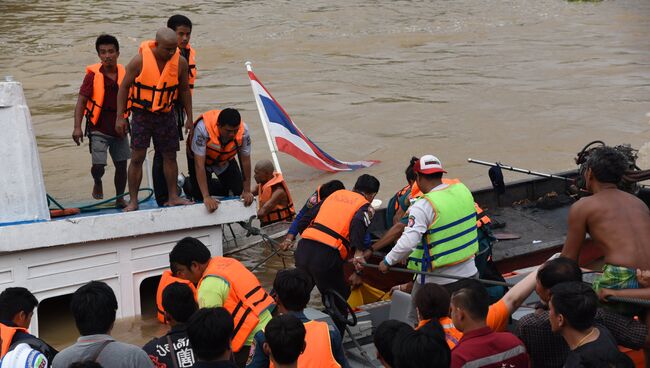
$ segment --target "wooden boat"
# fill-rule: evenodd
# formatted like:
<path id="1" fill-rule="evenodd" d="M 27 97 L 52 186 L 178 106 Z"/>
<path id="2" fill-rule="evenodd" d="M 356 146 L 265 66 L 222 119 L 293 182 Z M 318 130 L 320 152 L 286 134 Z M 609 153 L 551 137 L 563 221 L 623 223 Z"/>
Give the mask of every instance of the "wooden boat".
<path id="1" fill-rule="evenodd" d="M 572 181 L 538 177 L 534 177 L 506 184 L 505 193 L 499 194 L 491 187 L 473 191 L 475 201 L 485 210 L 493 222 L 493 232 L 497 238 L 503 239 L 493 243 L 493 259 L 499 272 L 503 274 L 533 266 L 543 262 L 554 253 L 561 251 L 566 235 L 568 212 L 570 205 L 578 198 L 572 185 Z M 395 285 L 407 282 L 413 277 L 402 273 L 381 274 L 376 269 L 366 269 L 364 273 L 364 281 L 376 288 L 386 291 Z M 369 229 L 373 239 L 379 239 L 387 230 L 385 208 L 378 210 Z M 588 239 L 580 255 L 580 264 L 588 264 L 601 257 L 603 253 Z M 650 189 L 642 188 L 637 195 L 650 206 Z M 571 179 L 579 175 L 577 169 L 553 174 Z M 383 259 L 385 252 L 374 254 L 369 263 L 377 264 Z M 349 275 L 353 270 L 349 265 L 346 269 Z"/>

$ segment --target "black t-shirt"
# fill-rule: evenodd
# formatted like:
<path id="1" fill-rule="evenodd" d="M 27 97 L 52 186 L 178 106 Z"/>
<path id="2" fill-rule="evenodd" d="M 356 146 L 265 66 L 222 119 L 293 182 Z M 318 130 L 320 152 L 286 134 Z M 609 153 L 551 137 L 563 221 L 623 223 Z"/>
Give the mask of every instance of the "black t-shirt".
<path id="1" fill-rule="evenodd" d="M 594 341 L 583 345 L 570 352 L 564 365 L 565 368 L 576 368 L 581 367 L 598 368 L 602 367 L 607 368 L 613 367 L 618 368 L 633 368 L 634 364 L 631 359 L 619 351 L 614 339 L 606 328 L 598 328 L 600 332 L 599 337 Z"/>
<path id="2" fill-rule="evenodd" d="M 195 366 L 196 358 L 190 344 L 185 325 L 175 325 L 169 333 L 159 338 L 154 338 L 142 348 L 149 356 L 156 368 L 174 368 L 173 360 L 175 356 L 179 368 L 189 368 Z M 171 338 L 172 346 L 171 348 L 168 342 Z"/>

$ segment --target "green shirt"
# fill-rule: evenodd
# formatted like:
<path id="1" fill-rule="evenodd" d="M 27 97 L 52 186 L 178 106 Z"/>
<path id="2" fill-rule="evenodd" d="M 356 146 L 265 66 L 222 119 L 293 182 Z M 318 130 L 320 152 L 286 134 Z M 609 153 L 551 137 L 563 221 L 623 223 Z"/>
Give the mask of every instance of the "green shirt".
<path id="1" fill-rule="evenodd" d="M 222 307 L 230 291 L 230 284 L 224 279 L 217 276 L 207 276 L 202 282 L 200 287 L 198 290 L 198 303 L 200 308 L 218 307 Z M 258 331 L 263 330 L 266 325 L 272 318 L 270 311 L 267 309 L 260 314 L 258 324 L 249 335 L 244 345 L 248 346 L 252 345 L 253 339 L 255 335 Z"/>

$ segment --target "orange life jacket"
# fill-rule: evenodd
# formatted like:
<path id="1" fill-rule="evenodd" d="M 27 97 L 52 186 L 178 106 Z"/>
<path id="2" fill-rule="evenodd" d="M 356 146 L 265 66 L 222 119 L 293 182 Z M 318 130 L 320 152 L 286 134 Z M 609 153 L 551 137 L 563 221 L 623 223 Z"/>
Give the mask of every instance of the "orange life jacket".
<path id="1" fill-rule="evenodd" d="M 439 319 L 439 322 L 442 327 L 445 334 L 446 341 L 450 349 L 453 349 L 459 342 L 463 335 L 463 333 L 456 329 L 450 317 L 444 317 Z M 428 319 L 426 320 L 421 320 L 416 328 L 417 331 L 424 326 L 432 320 Z"/>
<path id="2" fill-rule="evenodd" d="M 193 291 L 195 300 L 197 300 L 197 292 L 196 288 L 190 281 L 179 278 L 173 276 L 171 270 L 165 270 L 162 275 L 158 286 L 156 294 L 157 314 L 157 318 L 161 323 L 165 323 L 164 308 L 162 302 L 162 298 L 164 289 L 171 284 L 177 282 L 187 284 Z"/>
<path id="3" fill-rule="evenodd" d="M 307 346 L 298 359 L 298 367 L 321 368 L 339 368 L 341 367 L 334 357 L 332 350 L 328 324 L 326 322 L 310 321 L 303 324 L 306 330 L 305 341 Z M 270 362 L 269 368 L 275 368 L 273 362 Z"/>
<path id="4" fill-rule="evenodd" d="M 4 357 L 8 353 L 12 343 L 14 335 L 19 331 L 27 333 L 26 329 L 19 327 L 11 327 L 0 323 L 0 345 L 1 343 L 0 359 Z"/>
<path id="5" fill-rule="evenodd" d="M 266 225 L 282 221 L 291 221 L 295 215 L 295 211 L 291 195 L 281 173 L 274 173 L 273 178 L 263 185 L 258 184 L 259 206 L 260 208 L 269 201 L 272 195 L 272 187 L 275 185 L 281 184 L 287 196 L 288 204 L 284 205 L 278 203 L 267 215 L 260 218 L 261 226 L 266 226 Z"/>
<path id="6" fill-rule="evenodd" d="M 196 64 L 195 57 L 195 50 L 188 43 L 189 56 L 188 60 L 189 84 L 190 92 L 193 93 L 194 85 L 197 74 Z"/>
<path id="7" fill-rule="evenodd" d="M 196 125 L 199 120 L 203 119 L 205 126 L 210 138 L 206 146 L 206 166 L 211 166 L 215 164 L 220 164 L 231 160 L 238 152 L 243 144 L 243 137 L 245 129 L 244 122 L 241 121 L 239 128 L 233 140 L 222 146 L 220 139 L 220 135 L 218 127 L 218 117 L 221 111 L 222 110 L 211 110 L 200 115 L 194 124 Z"/>
<path id="8" fill-rule="evenodd" d="M 230 286 L 229 292 L 223 306 L 232 315 L 234 322 L 234 326 L 232 344 L 233 351 L 238 352 L 244 345 L 248 337 L 259 322 L 259 315 L 273 303 L 271 296 L 264 290 L 259 281 L 245 266 L 235 259 L 226 257 L 215 256 L 211 259 L 203 274 L 203 276 L 197 287 L 199 291 L 203 280 L 209 276 L 214 276 L 219 277 L 227 281 Z"/>
<path id="9" fill-rule="evenodd" d="M 86 74 L 90 73 L 94 73 L 93 82 L 93 90 L 91 98 L 87 101 L 84 113 L 88 121 L 95 125 L 97 124 L 104 101 L 104 74 L 100 72 L 101 63 L 89 65 L 86 68 Z M 125 75 L 125 67 L 121 64 L 117 64 L 117 84 L 120 85 Z"/>
<path id="10" fill-rule="evenodd" d="M 364 196 L 358 193 L 343 189 L 333 193 L 323 201 L 317 215 L 310 225 L 305 229 L 301 235 L 302 238 L 314 240 L 329 246 L 338 250 L 342 259 L 346 259 L 350 248 L 349 239 L 350 223 L 357 211 L 368 202 Z"/>
<path id="11" fill-rule="evenodd" d="M 487 215 L 483 209 L 475 202 L 474 205 L 476 209 L 477 217 L 477 229 L 484 225 L 491 223 L 491 219 Z M 410 198 L 415 199 L 423 195 L 418 186 L 416 181 L 414 182 L 411 188 L 411 193 Z M 458 179 L 449 179 L 443 178 L 442 182 L 449 185 L 462 182 Z"/>
<path id="12" fill-rule="evenodd" d="M 179 75 L 178 75 L 180 52 L 177 48 L 175 53 L 165 65 L 161 74 L 152 49 L 155 47 L 155 41 L 144 41 L 140 46 L 139 52 L 142 54 L 142 69 L 140 73 L 136 78 L 130 90 L 128 104 L 128 109 L 134 108 L 138 108 L 152 112 L 166 113 L 171 111 L 172 107 L 178 96 Z"/>

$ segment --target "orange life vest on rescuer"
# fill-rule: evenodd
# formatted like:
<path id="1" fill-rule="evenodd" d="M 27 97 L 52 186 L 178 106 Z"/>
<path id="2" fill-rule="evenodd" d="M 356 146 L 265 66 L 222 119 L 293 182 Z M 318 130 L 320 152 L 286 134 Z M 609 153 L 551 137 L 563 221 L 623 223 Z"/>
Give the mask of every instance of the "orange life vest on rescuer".
<path id="1" fill-rule="evenodd" d="M 219 277 L 227 281 L 230 286 L 229 292 L 223 306 L 232 315 L 234 322 L 232 345 L 233 352 L 238 352 L 242 347 L 253 330 L 259 324 L 259 315 L 273 303 L 273 299 L 262 287 L 258 279 L 242 264 L 238 261 L 232 258 L 216 256 L 211 259 L 203 274 L 203 276 L 197 287 L 200 291 L 201 284 L 206 277 L 211 276 Z"/>
<path id="2" fill-rule="evenodd" d="M 132 86 L 129 94 L 128 107 L 129 111 L 133 107 L 153 112 L 166 113 L 171 111 L 172 107 L 178 96 L 179 75 L 178 75 L 180 52 L 177 48 L 175 53 L 165 65 L 161 74 L 153 50 L 155 46 L 155 41 L 144 41 L 141 45 L 139 51 L 142 56 L 142 68 L 140 73 L 136 78 Z"/>
<path id="3" fill-rule="evenodd" d="M 341 367 L 334 357 L 332 350 L 328 324 L 326 322 L 310 321 L 303 324 L 306 330 L 305 340 L 306 346 L 304 352 L 298 357 L 298 367 L 321 368 L 339 368 Z M 270 362 L 269 368 L 275 368 L 273 362 Z"/>
<path id="4" fill-rule="evenodd" d="M 104 75 L 100 70 L 102 63 L 98 63 L 96 64 L 88 65 L 86 68 L 86 74 L 90 73 L 94 73 L 93 82 L 93 90 L 92 95 L 87 101 L 84 114 L 88 121 L 95 125 L 97 124 L 103 106 L 105 93 L 104 86 Z M 121 64 L 117 64 L 117 85 L 120 86 L 125 75 L 125 67 Z"/>
<path id="5" fill-rule="evenodd" d="M 197 300 L 197 291 L 195 286 L 189 281 L 184 279 L 178 278 L 173 276 L 171 270 L 165 270 L 162 275 L 158 286 L 156 294 L 157 314 L 157 318 L 161 323 L 165 323 L 164 308 L 162 302 L 162 298 L 164 289 L 171 284 L 177 282 L 187 284 L 191 289 L 193 291 L 195 300 Z"/>
<path id="6" fill-rule="evenodd" d="M 463 333 L 456 329 L 450 317 L 444 317 L 439 319 L 439 322 L 445 334 L 446 341 L 450 349 L 453 349 L 459 342 L 463 335 Z M 432 320 L 428 319 L 430 320 L 421 320 L 415 330 L 419 330 Z"/>
<path id="7" fill-rule="evenodd" d="M 342 259 L 346 259 L 350 248 L 349 239 L 350 223 L 357 211 L 364 205 L 369 203 L 363 195 L 355 192 L 343 189 L 333 193 L 323 201 L 317 215 L 311 224 L 305 229 L 301 235 L 302 238 L 314 240 L 327 245 L 338 250 Z"/>
<path id="8" fill-rule="evenodd" d="M 8 353 L 11 346 L 14 335 L 19 331 L 27 333 L 26 329 L 19 327 L 11 327 L 0 323 L 0 338 L 1 344 L 0 359 L 4 357 Z"/>
<path id="9" fill-rule="evenodd" d="M 287 196 L 288 204 L 287 206 L 278 203 L 267 215 L 260 218 L 261 226 L 264 226 L 273 223 L 283 221 L 291 221 L 295 215 L 295 211 L 291 195 L 281 173 L 274 173 L 273 178 L 263 185 L 258 185 L 259 205 L 260 208 L 269 201 L 272 195 L 272 186 L 281 184 Z"/>
<path id="10" fill-rule="evenodd" d="M 196 80 L 197 73 L 195 57 L 195 50 L 188 43 L 189 56 L 187 60 L 188 62 L 189 82 L 189 86 L 191 93 L 193 93 L 195 80 Z"/>
<path id="11" fill-rule="evenodd" d="M 221 111 L 222 110 L 211 110 L 200 115 L 194 124 L 203 119 L 205 126 L 210 138 L 206 146 L 206 166 L 210 166 L 226 162 L 232 159 L 237 154 L 243 143 L 243 139 L 245 128 L 243 120 L 240 123 L 239 128 L 233 140 L 222 146 L 222 144 L 219 139 L 220 135 L 218 127 L 218 117 Z"/>
<path id="12" fill-rule="evenodd" d="M 477 229 L 486 224 L 491 224 L 491 219 L 487 215 L 483 209 L 475 202 L 474 205 L 476 210 L 477 222 Z M 411 193 L 410 198 L 413 200 L 423 195 L 418 186 L 416 181 L 414 182 L 411 188 Z M 443 178 L 442 182 L 449 185 L 462 182 L 458 179 L 449 179 Z"/>

